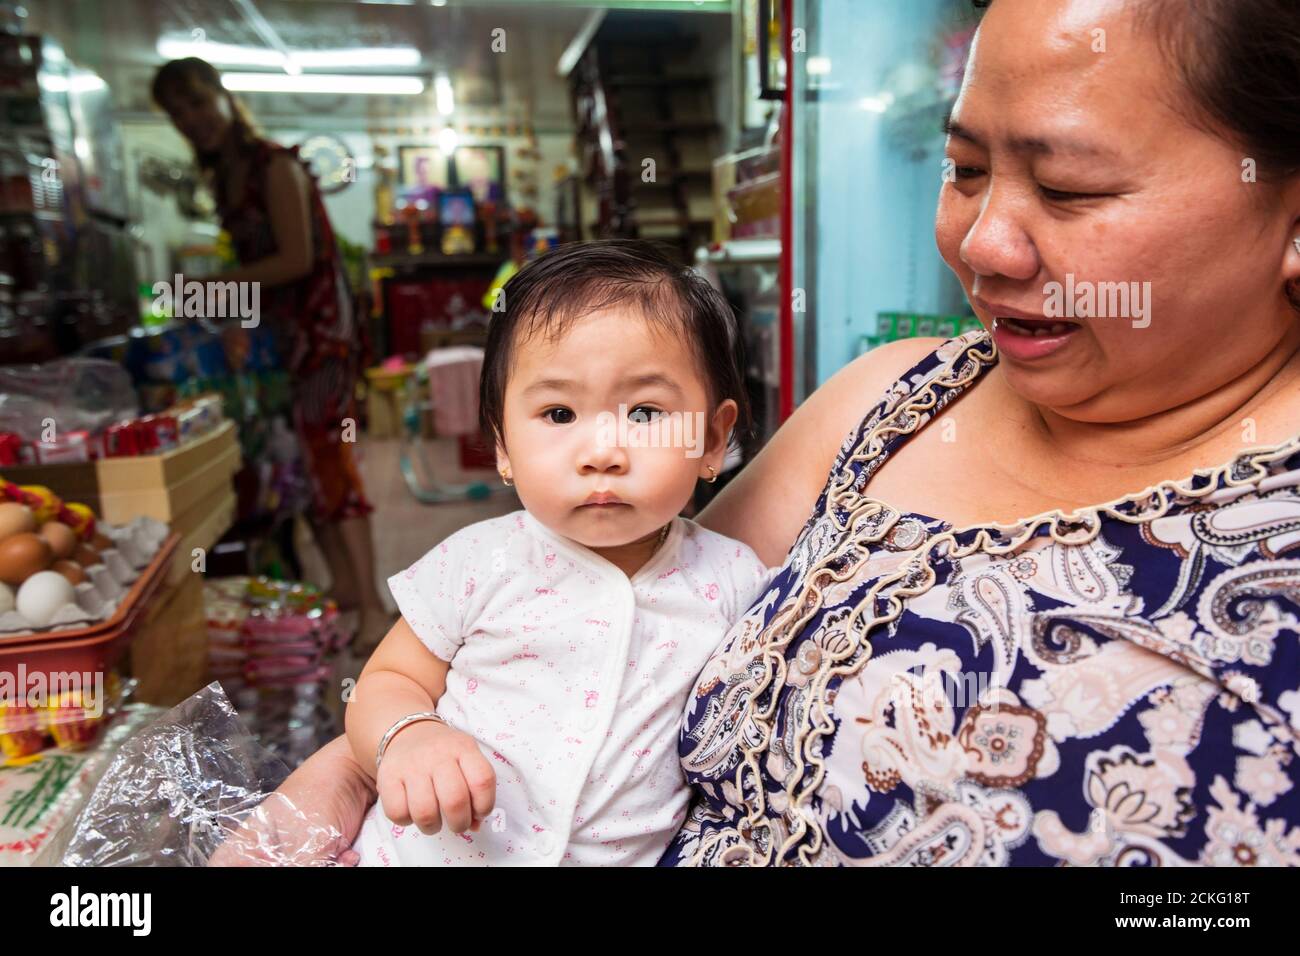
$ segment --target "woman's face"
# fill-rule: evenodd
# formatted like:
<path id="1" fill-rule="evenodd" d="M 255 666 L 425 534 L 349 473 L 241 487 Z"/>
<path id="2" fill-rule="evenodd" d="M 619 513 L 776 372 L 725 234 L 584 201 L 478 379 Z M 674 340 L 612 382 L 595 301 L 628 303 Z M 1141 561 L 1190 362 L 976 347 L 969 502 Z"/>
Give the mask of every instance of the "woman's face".
<path id="1" fill-rule="evenodd" d="M 163 99 L 162 104 L 173 124 L 199 153 L 209 153 L 217 150 L 229 132 L 233 117 L 229 96 L 223 91 L 218 91 L 200 83 L 191 83 L 170 91 Z"/>
<path id="2" fill-rule="evenodd" d="M 935 222 L 939 252 L 961 280 L 982 323 L 994 329 L 1007 382 L 1023 397 L 1070 419 L 1092 422 L 1130 421 L 1178 406 L 1242 376 L 1271 351 L 1296 343 L 1299 321 L 1284 298 L 1283 283 L 1300 269 L 1292 238 L 1300 234 L 1300 203 L 1295 185 L 1252 182 L 1244 150 L 1192 125 L 1178 110 L 1183 93 L 1153 34 L 1133 22 L 1123 0 L 995 0 L 981 26 L 952 120 L 947 169 Z M 1044 337 L 1026 333 L 1028 328 L 1051 314 L 1062 318 Z"/>

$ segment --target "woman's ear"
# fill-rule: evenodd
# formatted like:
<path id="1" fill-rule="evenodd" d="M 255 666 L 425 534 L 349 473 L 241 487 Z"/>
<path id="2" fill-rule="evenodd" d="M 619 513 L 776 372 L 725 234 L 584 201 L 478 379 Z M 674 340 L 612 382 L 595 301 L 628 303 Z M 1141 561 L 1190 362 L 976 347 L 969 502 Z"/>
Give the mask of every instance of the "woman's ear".
<path id="1" fill-rule="evenodd" d="M 1288 247 L 1284 252 L 1283 263 L 1283 279 L 1289 293 L 1300 283 L 1300 172 L 1290 177 L 1283 190 L 1283 202 L 1287 204 L 1288 210 L 1291 217 L 1291 225 L 1288 237 Z"/>

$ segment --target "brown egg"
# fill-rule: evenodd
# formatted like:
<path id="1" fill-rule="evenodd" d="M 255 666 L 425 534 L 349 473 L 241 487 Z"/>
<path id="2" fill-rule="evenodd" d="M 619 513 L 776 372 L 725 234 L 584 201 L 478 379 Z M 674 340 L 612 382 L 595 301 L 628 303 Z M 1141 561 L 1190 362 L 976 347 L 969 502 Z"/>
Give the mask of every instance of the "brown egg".
<path id="1" fill-rule="evenodd" d="M 41 526 L 39 533 L 51 546 L 56 559 L 60 560 L 70 558 L 75 551 L 78 544 L 78 539 L 76 533 L 66 525 L 56 521 L 50 521 Z"/>
<path id="2" fill-rule="evenodd" d="M 89 567 L 102 563 L 102 559 L 98 551 L 93 546 L 82 544 L 77 547 L 73 557 L 75 561 L 83 567 Z"/>
<path id="3" fill-rule="evenodd" d="M 11 585 L 19 585 L 33 574 L 48 568 L 53 558 L 53 552 L 48 542 L 37 534 L 26 532 L 13 535 L 0 543 L 0 580 Z"/>
<path id="4" fill-rule="evenodd" d="M 75 586 L 88 580 L 87 576 L 81 565 L 71 560 L 56 560 L 50 569 L 60 574 Z"/>
<path id="5" fill-rule="evenodd" d="M 101 551 L 114 546 L 114 542 L 101 532 L 96 532 L 89 543 L 96 549 Z"/>
<path id="6" fill-rule="evenodd" d="M 28 506 L 17 502 L 5 502 L 0 505 L 0 541 L 15 534 L 36 531 L 36 522 L 34 514 Z"/>

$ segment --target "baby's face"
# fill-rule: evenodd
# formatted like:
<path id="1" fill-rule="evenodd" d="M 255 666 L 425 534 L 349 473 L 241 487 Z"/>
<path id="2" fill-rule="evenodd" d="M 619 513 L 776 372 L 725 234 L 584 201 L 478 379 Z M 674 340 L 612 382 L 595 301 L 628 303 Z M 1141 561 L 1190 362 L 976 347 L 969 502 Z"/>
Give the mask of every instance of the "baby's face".
<path id="1" fill-rule="evenodd" d="M 556 532 L 592 548 L 615 547 L 643 538 L 676 516 L 691 497 L 697 479 L 709 476 L 708 465 L 720 470 L 727 435 L 736 417 L 735 403 L 728 399 L 710 416 L 708 392 L 686 343 L 669 329 L 647 322 L 637 310 L 615 308 L 592 313 L 574 321 L 556 342 L 537 335 L 517 343 L 504 397 L 505 449 L 497 449 L 500 465 L 509 467 L 522 503 L 537 519 Z M 590 499 L 604 495 L 610 503 L 592 503 Z"/>

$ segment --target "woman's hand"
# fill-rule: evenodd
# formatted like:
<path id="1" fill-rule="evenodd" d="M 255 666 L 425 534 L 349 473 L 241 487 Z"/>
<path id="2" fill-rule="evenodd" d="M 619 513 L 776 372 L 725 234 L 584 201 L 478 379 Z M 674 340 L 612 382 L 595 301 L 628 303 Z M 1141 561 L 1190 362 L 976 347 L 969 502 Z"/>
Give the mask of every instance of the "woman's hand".
<path id="1" fill-rule="evenodd" d="M 385 814 L 399 827 L 414 823 L 424 834 L 438 833 L 444 823 L 455 834 L 478 829 L 482 821 L 493 809 L 496 783 L 494 771 L 473 738 L 444 724 L 426 721 L 410 725 L 396 734 L 388 745 L 378 771 L 378 790 Z"/>
<path id="2" fill-rule="evenodd" d="M 350 848 L 376 795 L 371 781 L 354 758 L 346 738 L 340 735 L 307 760 L 237 828 L 213 854 L 208 866 L 286 866 L 355 865 L 358 857 Z"/>

